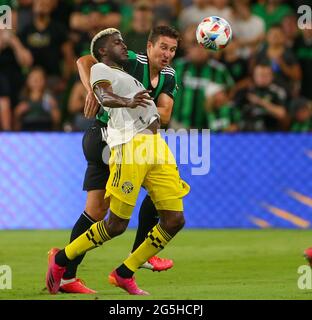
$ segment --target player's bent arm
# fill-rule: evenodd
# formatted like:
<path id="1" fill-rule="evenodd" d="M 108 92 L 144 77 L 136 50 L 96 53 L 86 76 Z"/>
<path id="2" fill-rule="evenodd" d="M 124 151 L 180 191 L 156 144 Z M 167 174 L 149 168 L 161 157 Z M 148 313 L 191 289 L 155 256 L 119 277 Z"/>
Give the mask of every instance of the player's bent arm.
<path id="1" fill-rule="evenodd" d="M 151 92 L 148 90 L 143 90 L 139 92 L 132 98 L 122 97 L 113 93 L 111 83 L 108 81 L 104 81 L 94 85 L 93 89 L 96 96 L 101 105 L 106 107 L 113 108 L 135 108 L 139 106 L 145 107 L 149 106 L 148 100 L 153 99 L 145 94 Z"/>
<path id="2" fill-rule="evenodd" d="M 160 115 L 161 123 L 164 125 L 168 124 L 170 120 L 174 102 L 173 98 L 168 95 L 165 93 L 161 93 L 158 98 L 157 103 L 157 108 Z"/>
<path id="3" fill-rule="evenodd" d="M 93 90 L 92 89 L 90 83 L 90 71 L 92 66 L 97 63 L 96 59 L 91 55 L 86 55 L 79 58 L 76 63 L 77 63 L 78 70 L 80 78 L 84 86 L 87 90 L 88 92 Z"/>

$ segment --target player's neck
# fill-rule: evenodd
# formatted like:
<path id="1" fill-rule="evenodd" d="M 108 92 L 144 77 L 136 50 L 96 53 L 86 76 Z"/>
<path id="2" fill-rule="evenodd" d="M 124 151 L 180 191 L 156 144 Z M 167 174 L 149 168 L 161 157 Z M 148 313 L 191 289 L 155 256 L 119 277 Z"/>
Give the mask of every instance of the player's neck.
<path id="1" fill-rule="evenodd" d="M 159 72 L 160 72 L 159 68 L 151 63 L 149 63 L 149 67 L 150 75 L 151 79 L 152 79 L 158 76 Z"/>
<path id="2" fill-rule="evenodd" d="M 115 68 L 120 69 L 124 70 L 123 69 L 122 65 L 119 64 L 111 60 L 103 58 L 102 61 L 105 64 L 109 66 Z"/>

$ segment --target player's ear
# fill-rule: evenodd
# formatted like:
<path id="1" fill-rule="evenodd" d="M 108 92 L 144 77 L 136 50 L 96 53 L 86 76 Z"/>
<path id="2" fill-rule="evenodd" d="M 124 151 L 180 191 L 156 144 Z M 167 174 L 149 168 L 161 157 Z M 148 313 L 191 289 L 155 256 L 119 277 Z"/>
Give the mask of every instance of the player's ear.
<path id="1" fill-rule="evenodd" d="M 101 55 L 106 55 L 107 53 L 107 49 L 103 47 L 102 48 L 98 48 L 100 49 L 98 50 Z"/>
<path id="2" fill-rule="evenodd" d="M 150 41 L 148 41 L 147 44 L 147 49 L 151 49 L 149 48 L 153 47 L 153 43 Z"/>

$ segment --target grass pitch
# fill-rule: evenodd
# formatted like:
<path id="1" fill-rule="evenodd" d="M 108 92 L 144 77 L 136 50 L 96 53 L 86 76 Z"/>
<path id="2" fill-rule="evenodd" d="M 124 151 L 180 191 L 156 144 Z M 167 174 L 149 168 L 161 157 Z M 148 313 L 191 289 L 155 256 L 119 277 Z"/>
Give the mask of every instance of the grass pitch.
<path id="1" fill-rule="evenodd" d="M 68 230 L 55 231 L 39 230 L 31 231 L 0 231 L 0 265 L 9 265 L 12 270 L 12 290 L 0 290 L 0 299 L 41 300 L 89 299 L 118 300 L 141 299 L 189 299 L 193 300 L 234 299 L 312 299 L 312 290 L 299 290 L 297 284 L 299 276 L 297 272 L 299 266 L 306 264 L 302 256 L 303 249 L 312 245 L 312 232 L 307 230 L 183 230 L 159 256 L 174 258 L 174 268 L 166 272 L 156 273 L 143 269 L 139 270 L 136 274 L 138 285 L 152 294 L 148 297 L 138 297 L 131 296 L 119 288 L 111 287 L 106 280 L 110 271 L 119 265 L 128 254 L 135 235 L 133 230 L 127 232 L 121 236 L 88 253 L 79 269 L 78 276 L 84 280 L 88 286 L 98 291 L 96 295 L 63 294 L 49 295 L 45 288 L 45 274 L 47 266 L 47 251 L 54 246 L 63 247 L 67 242 L 70 234 Z"/>

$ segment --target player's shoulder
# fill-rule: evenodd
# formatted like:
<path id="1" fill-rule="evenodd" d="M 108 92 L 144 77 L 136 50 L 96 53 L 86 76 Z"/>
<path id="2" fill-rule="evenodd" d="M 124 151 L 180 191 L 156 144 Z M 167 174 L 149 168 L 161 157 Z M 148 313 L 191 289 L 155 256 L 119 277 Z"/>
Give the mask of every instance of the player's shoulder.
<path id="1" fill-rule="evenodd" d="M 92 71 L 99 70 L 103 70 L 112 69 L 109 66 L 101 62 L 97 62 L 96 64 L 92 65 L 91 70 L 91 71 L 94 70 Z"/>
<path id="2" fill-rule="evenodd" d="M 148 58 L 146 54 L 142 53 L 136 53 L 137 59 L 139 61 L 143 63 L 147 63 L 146 64 L 148 63 Z"/>
<path id="3" fill-rule="evenodd" d="M 160 71 L 161 74 L 166 75 L 170 77 L 171 75 L 171 77 L 175 77 L 175 72 L 174 68 L 170 67 L 172 66 L 168 66 L 164 68 Z"/>
<path id="4" fill-rule="evenodd" d="M 128 58 L 130 62 L 133 61 L 137 61 L 143 64 L 147 64 L 148 63 L 148 59 L 146 54 L 142 53 L 137 53 L 131 50 L 128 50 Z"/>

